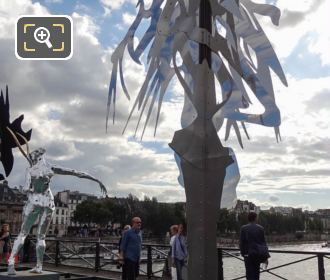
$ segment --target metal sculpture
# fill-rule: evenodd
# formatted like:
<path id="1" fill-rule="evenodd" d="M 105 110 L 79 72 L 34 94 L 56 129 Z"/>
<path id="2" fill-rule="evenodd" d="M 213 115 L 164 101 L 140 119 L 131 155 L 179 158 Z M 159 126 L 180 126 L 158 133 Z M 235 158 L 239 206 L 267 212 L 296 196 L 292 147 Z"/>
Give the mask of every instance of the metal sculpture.
<path id="1" fill-rule="evenodd" d="M 30 271 L 36 273 L 42 273 L 42 268 L 43 258 L 46 246 L 45 240 L 48 229 L 55 209 L 54 198 L 49 185 L 52 177 L 55 175 L 70 175 L 91 180 L 99 183 L 102 193 L 107 193 L 106 189 L 102 182 L 101 182 L 92 176 L 86 173 L 50 164 L 45 158 L 45 149 L 40 148 L 30 153 L 27 144 L 27 153 L 22 148 L 21 150 L 24 156 L 28 161 L 30 165 L 27 169 L 26 175 L 25 190 L 28 195 L 28 199 L 24 207 L 23 214 L 23 220 L 20 232 L 15 240 L 11 254 L 8 261 L 8 275 L 15 275 L 16 273 L 14 266 L 15 257 L 19 252 L 24 243 L 25 238 L 29 234 L 32 227 L 38 221 L 36 250 L 37 260 L 37 265 Z M 18 145 L 17 139 L 15 139 Z"/>
<path id="2" fill-rule="evenodd" d="M 8 263 L 8 275 L 15 275 L 14 261 L 15 257 L 19 252 L 24 243 L 25 238 L 29 233 L 33 225 L 38 221 L 36 252 L 37 250 L 37 266 L 31 271 L 37 273 L 42 273 L 42 267 L 43 257 L 45 250 L 45 240 L 47 231 L 55 209 L 54 198 L 49 185 L 51 179 L 55 174 L 64 175 L 70 175 L 91 180 L 99 183 L 102 192 L 107 193 L 105 186 L 98 180 L 89 174 L 66 168 L 52 165 L 44 159 L 45 149 L 40 148 L 30 153 L 28 143 L 31 137 L 32 129 L 25 133 L 20 126 L 24 117 L 22 115 L 11 123 L 10 122 L 8 87 L 6 87 L 6 97 L 4 98 L 2 90 L 0 98 L 0 134 L 1 140 L 0 144 L 1 152 L 1 162 L 4 168 L 6 177 L 10 174 L 14 163 L 14 158 L 12 152 L 13 148 L 18 147 L 31 166 L 27 168 L 25 190 L 28 196 L 28 200 L 25 205 L 23 212 L 23 221 L 20 232 L 14 243 L 13 248 Z M 22 145 L 26 145 L 27 151 L 24 151 Z M 0 173 L 0 180 L 5 178 Z"/>
<path id="3" fill-rule="evenodd" d="M 243 147 L 239 123 L 247 136 L 245 123 L 252 123 L 275 128 L 276 139 L 280 139 L 279 126 L 281 121 L 280 112 L 275 102 L 270 69 L 279 77 L 283 84 L 287 85 L 286 79 L 280 64 L 272 47 L 257 19 L 255 14 L 267 16 L 277 25 L 280 17 L 280 11 L 276 7 L 266 4 L 257 4 L 250 0 L 153 0 L 149 9 L 145 9 L 144 0 L 138 0 L 139 10 L 135 20 L 129 29 L 125 37 L 115 50 L 111 59 L 113 66 L 108 96 L 107 125 L 112 110 L 114 122 L 118 71 L 124 95 L 130 98 L 124 79 L 123 68 L 123 59 L 126 48 L 131 58 L 140 65 L 142 54 L 147 52 L 147 74 L 129 115 L 124 131 L 134 112 L 140 111 L 136 129 L 136 133 L 145 115 L 142 138 L 155 106 L 156 110 L 155 133 L 158 125 L 162 103 L 167 89 L 173 77 L 177 78 L 183 87 L 185 99 L 181 120 L 183 129 L 175 132 L 171 147 L 174 151 L 181 170 L 185 188 L 187 204 L 188 244 L 189 251 L 188 268 L 188 279 L 217 279 L 218 269 L 216 243 L 216 221 L 227 167 L 234 163 L 228 148 L 223 146 L 218 136 L 218 132 L 226 120 L 225 139 L 229 137 L 231 129 L 235 131 L 239 144 Z M 254 95 L 264 108 L 263 114 L 251 114 L 243 112 L 251 103 L 248 92 Z M 134 37 L 143 19 L 150 19 L 150 24 L 135 48 Z"/>
<path id="4" fill-rule="evenodd" d="M 31 136 L 32 130 L 24 132 L 21 127 L 24 116 L 22 115 L 17 118 L 11 123 L 10 120 L 10 108 L 8 92 L 8 86 L 6 86 L 6 93 L 5 98 L 1 89 L 0 104 L 0 159 L 5 172 L 6 178 L 11 173 L 14 163 L 14 159 L 12 149 L 18 147 L 12 137 L 12 133 L 18 136 L 18 141 L 22 146 L 25 142 L 30 140 Z M 4 178 L 3 174 L 0 173 L 0 180 L 3 180 Z"/>

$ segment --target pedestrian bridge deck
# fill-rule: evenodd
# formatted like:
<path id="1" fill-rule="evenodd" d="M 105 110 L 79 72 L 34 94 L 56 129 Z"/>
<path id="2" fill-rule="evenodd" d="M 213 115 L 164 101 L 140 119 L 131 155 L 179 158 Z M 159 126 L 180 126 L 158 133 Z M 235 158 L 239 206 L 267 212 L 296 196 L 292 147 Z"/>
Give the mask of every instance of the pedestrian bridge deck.
<path id="1" fill-rule="evenodd" d="M 58 266 L 54 266 L 56 264 L 44 263 L 44 269 L 48 271 L 56 272 L 62 275 L 61 279 L 75 279 L 77 277 L 84 277 L 78 279 L 89 279 L 86 277 L 91 277 L 91 279 L 93 279 L 92 277 L 98 277 L 97 279 L 120 280 L 121 278 L 121 274 L 117 272 L 100 270 L 102 271 L 95 272 L 95 270 L 89 268 L 69 266 L 62 265 Z M 35 265 L 33 264 L 35 263 L 27 264 L 26 263 L 22 265 L 22 268 L 31 268 Z M 164 276 L 162 277 L 152 277 L 152 279 L 160 279 L 169 280 L 171 279 Z M 146 276 L 141 275 L 143 276 L 139 276 L 139 280 L 149 279 L 151 279 Z M 3 265 L 4 266 L 0 266 L 0 271 L 3 271 L 7 268 Z"/>

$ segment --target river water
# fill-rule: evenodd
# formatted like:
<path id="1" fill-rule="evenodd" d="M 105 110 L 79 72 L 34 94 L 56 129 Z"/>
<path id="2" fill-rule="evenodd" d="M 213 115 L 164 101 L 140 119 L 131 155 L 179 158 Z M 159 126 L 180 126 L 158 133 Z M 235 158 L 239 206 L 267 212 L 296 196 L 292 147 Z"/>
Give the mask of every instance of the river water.
<path id="1" fill-rule="evenodd" d="M 318 280 L 318 264 L 317 257 L 313 259 L 274 270 L 272 272 L 286 279 L 293 280 Z M 229 280 L 243 276 L 245 272 L 244 263 L 241 261 L 231 257 L 226 257 L 223 259 L 224 275 L 225 280 Z M 268 268 L 277 266 L 309 257 L 311 255 L 300 255 L 286 254 L 272 253 L 269 262 Z M 305 251 L 330 252 L 330 248 L 322 248 L 320 243 L 318 244 L 310 244 L 270 246 L 270 249 L 283 250 Z M 330 260 L 324 257 L 325 275 L 325 279 L 330 280 Z M 271 280 L 282 279 L 268 273 L 262 273 L 260 279 L 263 280 Z"/>

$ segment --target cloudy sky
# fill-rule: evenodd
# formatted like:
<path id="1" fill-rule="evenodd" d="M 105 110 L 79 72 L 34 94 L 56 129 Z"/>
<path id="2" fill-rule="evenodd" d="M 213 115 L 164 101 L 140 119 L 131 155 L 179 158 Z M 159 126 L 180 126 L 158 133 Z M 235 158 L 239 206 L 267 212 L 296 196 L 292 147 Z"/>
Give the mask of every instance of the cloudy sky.
<path id="1" fill-rule="evenodd" d="M 126 196 L 130 192 L 142 199 L 145 195 L 155 196 L 161 201 L 185 201 L 184 191 L 177 182 L 178 171 L 171 151 L 168 147 L 174 132 L 180 128 L 180 112 L 182 108 L 182 91 L 176 82 L 172 85 L 162 111 L 161 122 L 155 138 L 151 126 L 142 141 L 133 137 L 134 127 L 130 127 L 123 136 L 121 132 L 131 105 L 121 96 L 118 101 L 116 122 L 105 134 L 105 118 L 108 86 L 111 66 L 110 57 L 113 50 L 120 41 L 136 13 L 135 0 L 102 0 L 98 1 L 76 0 L 45 0 L 41 1 L 19 0 L 0 0 L 0 88 L 9 85 L 12 118 L 25 113 L 24 129 L 34 128 L 30 148 L 46 147 L 49 160 L 56 164 L 89 172 L 102 180 L 107 185 L 110 196 Z M 294 206 L 311 209 L 330 208 L 330 94 L 330 33 L 328 29 L 330 2 L 325 0 L 279 0 L 269 1 L 281 9 L 282 15 L 279 27 L 274 27 L 266 17 L 260 19 L 281 61 L 289 83 L 289 88 L 283 87 L 278 79 L 274 79 L 277 103 L 282 113 L 281 135 L 283 142 L 277 143 L 272 129 L 248 124 L 251 140 L 244 139 L 244 149 L 240 148 L 234 135 L 224 144 L 234 149 L 239 163 L 241 179 L 237 189 L 238 198 L 247 199 L 266 208 L 272 205 Z M 15 25 L 18 15 L 37 15 L 60 14 L 71 15 L 74 23 L 74 51 L 72 59 L 67 61 L 20 61 L 15 56 Z M 101 195 L 98 186 L 87 181 L 64 176 L 53 178 L 53 192 L 67 189 L 76 190 Z M 133 96 L 143 81 L 145 68 L 126 60 L 124 64 L 128 89 Z M 15 152 L 16 161 L 12 174 L 7 178 L 11 186 L 23 185 L 26 162 L 19 153 Z"/>

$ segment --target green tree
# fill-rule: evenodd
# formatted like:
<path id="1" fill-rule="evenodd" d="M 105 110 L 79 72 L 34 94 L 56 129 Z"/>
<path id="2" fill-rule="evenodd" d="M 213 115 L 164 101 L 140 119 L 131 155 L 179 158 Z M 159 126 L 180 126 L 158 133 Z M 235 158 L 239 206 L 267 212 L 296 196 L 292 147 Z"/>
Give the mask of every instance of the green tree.
<path id="1" fill-rule="evenodd" d="M 74 222 L 77 222 L 83 224 L 87 224 L 89 225 L 94 222 L 95 215 L 97 214 L 97 207 L 95 202 L 87 200 L 77 205 L 73 218 Z"/>

